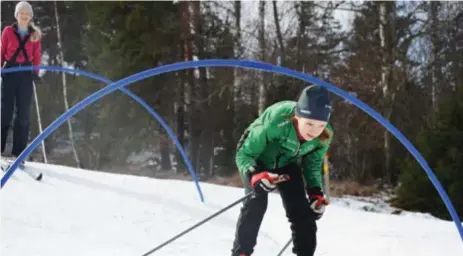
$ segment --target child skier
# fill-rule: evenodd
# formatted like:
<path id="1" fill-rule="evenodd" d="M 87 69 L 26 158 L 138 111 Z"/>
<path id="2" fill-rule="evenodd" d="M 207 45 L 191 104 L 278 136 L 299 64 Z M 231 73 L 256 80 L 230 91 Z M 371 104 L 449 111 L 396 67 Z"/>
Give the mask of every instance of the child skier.
<path id="1" fill-rule="evenodd" d="M 24 71 L 2 74 L 1 97 L 1 152 L 3 157 L 8 134 L 13 117 L 13 112 L 16 106 L 16 114 L 13 135 L 13 144 L 12 153 L 13 157 L 18 157 L 27 146 L 29 136 L 30 116 L 30 106 L 32 101 L 33 89 L 33 80 L 38 79 L 39 69 L 31 71 Z M 16 67 L 21 66 L 40 65 L 41 61 L 41 31 L 32 23 L 33 13 L 32 5 L 25 1 L 21 1 L 16 6 L 14 14 L 17 22 L 4 28 L 1 37 L 1 64 L 3 68 Z"/>
<path id="2" fill-rule="evenodd" d="M 297 102 L 291 101 L 282 101 L 271 106 L 246 129 L 238 144 L 236 156 L 236 162 L 244 184 L 246 194 L 252 190 L 256 193 L 243 203 L 238 221 L 232 252 L 232 256 L 250 256 L 253 252 L 261 223 L 267 208 L 268 193 L 276 188 L 279 190 L 290 226 L 293 240 L 293 253 L 299 256 L 313 256 L 315 251 L 317 226 L 316 222 L 323 214 L 328 201 L 323 196 L 321 170 L 323 159 L 330 146 L 333 135 L 332 127 L 328 123 L 332 108 L 328 90 L 319 86 L 309 86 L 303 90 Z M 286 181 L 280 183 L 281 177 L 288 177 Z"/>

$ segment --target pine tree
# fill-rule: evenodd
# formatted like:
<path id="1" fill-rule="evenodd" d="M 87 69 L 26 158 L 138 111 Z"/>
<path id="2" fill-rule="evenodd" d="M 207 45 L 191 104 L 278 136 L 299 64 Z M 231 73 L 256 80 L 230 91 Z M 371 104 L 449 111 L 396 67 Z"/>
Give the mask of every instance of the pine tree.
<path id="1" fill-rule="evenodd" d="M 437 113 L 429 129 L 424 131 L 418 135 L 417 142 L 417 147 L 420 151 L 435 173 L 440 182 L 446 190 L 460 217 L 463 218 L 463 172 L 460 172 L 463 168 L 463 136 L 463 90 L 460 89 L 454 97 L 447 103 L 440 105 Z M 435 216 L 446 219 L 451 219 L 441 198 L 422 168 L 414 159 L 407 159 L 404 164 L 400 178 L 400 185 L 397 190 L 397 196 L 393 201 L 395 206 L 408 210 L 428 212 Z"/>
<path id="2" fill-rule="evenodd" d="M 105 4 L 89 2 L 85 6 L 88 25 L 85 30 L 83 42 L 85 52 L 88 57 L 88 69 L 114 80 L 165 64 L 176 62 L 179 39 L 179 12 L 177 4 L 169 2 L 105 2 Z M 165 134 L 156 121 L 133 100 L 124 95 L 116 94 L 106 97 L 98 102 L 99 108 L 98 113 L 93 113 L 94 127 L 87 127 L 87 134 L 97 131 L 101 136 L 95 138 L 93 144 L 101 162 L 99 167 L 105 163 L 116 162 L 115 159 L 124 160 L 129 153 L 145 149 L 153 151 L 160 146 L 162 155 L 161 163 L 165 163 L 166 168 L 170 168 L 170 159 L 166 148 L 169 144 L 165 142 Z M 176 92 L 176 81 L 175 72 L 142 80 L 127 87 L 154 108 L 159 115 L 170 124 L 173 110 L 173 102 L 165 99 L 173 99 Z M 124 145 L 118 148 L 114 145 Z"/>

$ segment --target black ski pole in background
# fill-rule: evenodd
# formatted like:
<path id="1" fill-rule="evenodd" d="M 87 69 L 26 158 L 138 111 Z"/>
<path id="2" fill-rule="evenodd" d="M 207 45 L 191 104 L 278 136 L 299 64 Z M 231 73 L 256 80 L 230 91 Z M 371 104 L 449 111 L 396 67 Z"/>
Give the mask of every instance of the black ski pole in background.
<path id="1" fill-rule="evenodd" d="M 141 256 L 145 256 L 149 255 L 165 246 L 184 235 L 198 227 L 224 212 L 236 205 L 240 203 L 250 197 L 254 194 L 254 191 L 247 194 L 241 198 L 231 204 L 220 210 L 208 217 L 189 228 L 170 239 L 153 249 L 149 251 Z"/>
<path id="2" fill-rule="evenodd" d="M 277 255 L 278 256 L 284 255 L 283 254 L 284 252 L 288 247 L 291 243 L 292 241 L 292 237 L 284 246 Z"/>

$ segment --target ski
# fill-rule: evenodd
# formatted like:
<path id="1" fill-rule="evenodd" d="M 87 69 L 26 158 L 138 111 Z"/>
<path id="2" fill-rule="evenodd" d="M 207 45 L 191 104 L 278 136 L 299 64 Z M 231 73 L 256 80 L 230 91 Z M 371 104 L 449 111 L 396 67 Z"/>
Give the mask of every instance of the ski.
<path id="1" fill-rule="evenodd" d="M 27 174 L 31 177 L 37 181 L 41 181 L 43 177 L 43 176 L 42 172 L 39 172 L 38 174 L 26 169 L 25 163 L 22 163 L 18 165 L 19 170 L 20 170 Z M 13 162 L 13 160 L 6 160 L 2 159 L 2 161 L 1 168 L 3 172 L 6 172 Z"/>

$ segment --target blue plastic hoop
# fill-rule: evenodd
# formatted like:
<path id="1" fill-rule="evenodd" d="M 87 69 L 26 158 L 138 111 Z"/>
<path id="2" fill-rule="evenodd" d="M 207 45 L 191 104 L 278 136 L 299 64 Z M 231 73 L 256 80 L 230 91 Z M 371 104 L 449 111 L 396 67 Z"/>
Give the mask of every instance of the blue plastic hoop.
<path id="1" fill-rule="evenodd" d="M 179 151 L 185 163 L 187 168 L 195 183 L 201 202 L 204 202 L 204 197 L 202 191 L 200 187 L 198 177 L 194 174 L 196 173 L 185 151 L 172 130 L 169 127 L 162 117 L 141 98 L 125 87 L 121 87 L 120 90 L 132 98 L 146 109 L 161 125 L 171 138 Z M 67 68 L 55 66 L 38 66 L 37 68 L 49 71 L 56 71 L 76 74 L 81 75 L 109 84 L 114 82 L 107 78 L 87 71 Z M 27 70 L 31 70 L 33 68 L 30 66 L 25 66 L 21 67 L 14 67 L 10 68 L 2 69 L 2 73 L 8 73 Z M 26 157 L 36 148 L 27 147 L 24 151 L 28 151 Z M 2 176 L 1 186 L 2 188 L 7 181 L 7 179 L 4 181 Z M 60 126 L 58 124 L 52 131 L 52 132 Z"/>
<path id="2" fill-rule="evenodd" d="M 105 87 L 89 96 L 74 106 L 58 118 L 48 127 L 32 141 L 28 148 L 36 148 L 40 143 L 44 139 L 57 127 L 62 124 L 65 120 L 95 101 L 111 92 L 129 84 L 143 79 L 149 77 L 169 72 L 201 67 L 240 67 L 254 69 L 262 71 L 273 72 L 296 78 L 314 84 L 325 87 L 332 92 L 341 97 L 349 101 L 364 111 L 380 123 L 400 141 L 415 158 L 425 171 L 428 177 L 438 192 L 447 208 L 456 226 L 462 240 L 463 240 L 463 226 L 456 211 L 450 199 L 435 175 L 426 161 L 420 153 L 404 135 L 387 120 L 366 104 L 344 91 L 329 83 L 308 75 L 286 68 L 258 61 L 224 59 L 212 59 L 205 60 L 182 62 L 167 65 L 143 71 L 120 80 Z M 1 183 L 2 187 L 17 167 L 20 162 L 27 156 L 28 151 L 24 150 L 3 177 Z"/>

